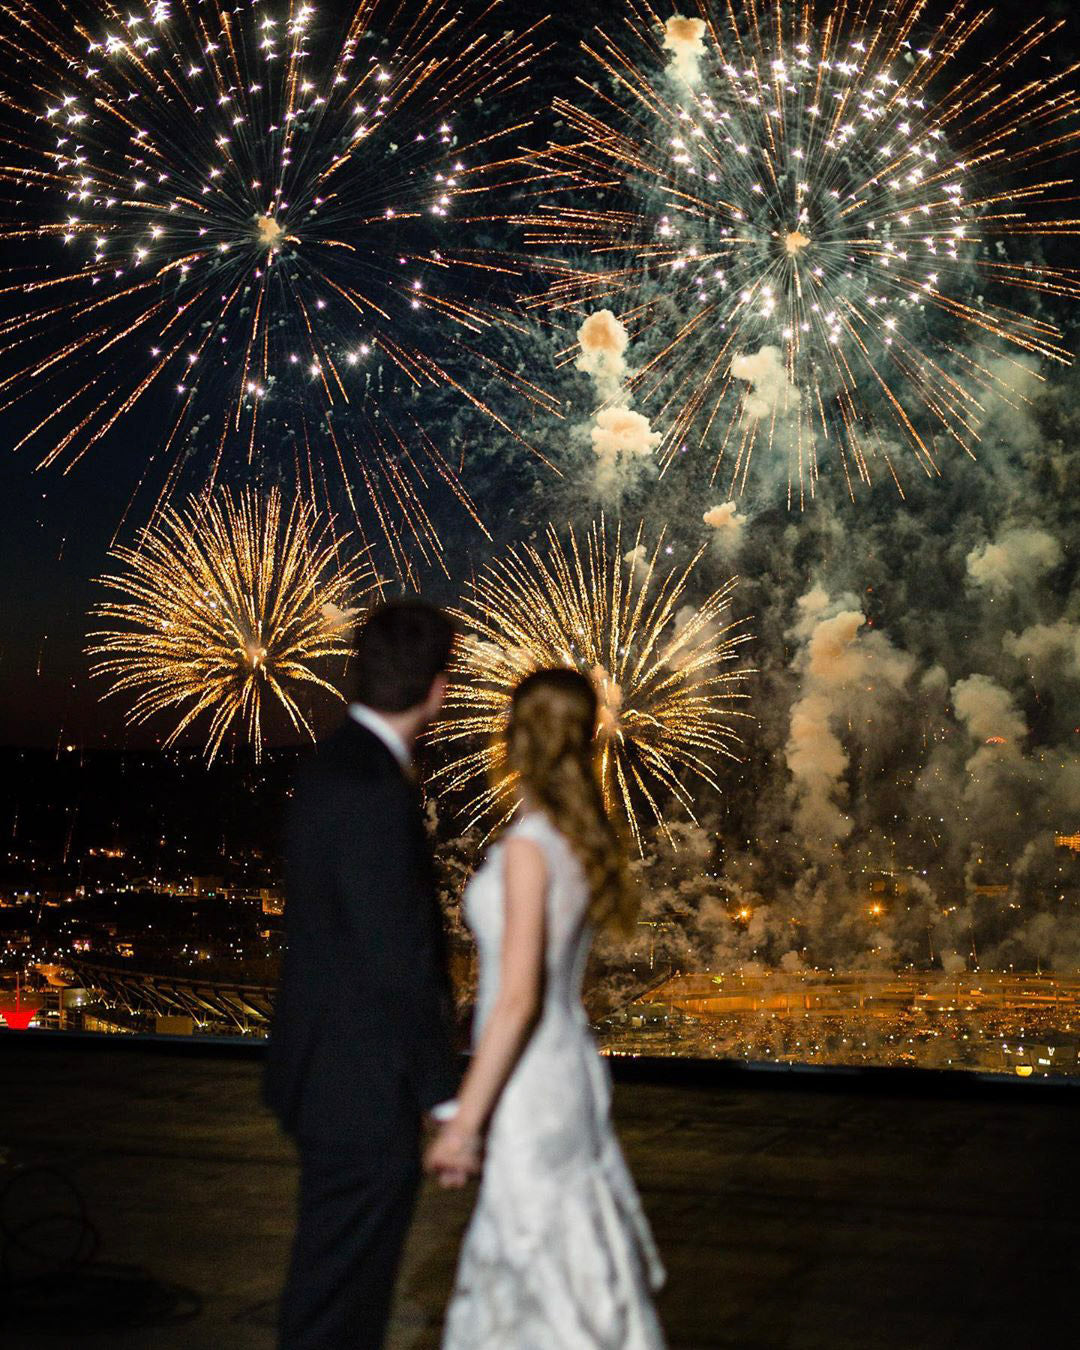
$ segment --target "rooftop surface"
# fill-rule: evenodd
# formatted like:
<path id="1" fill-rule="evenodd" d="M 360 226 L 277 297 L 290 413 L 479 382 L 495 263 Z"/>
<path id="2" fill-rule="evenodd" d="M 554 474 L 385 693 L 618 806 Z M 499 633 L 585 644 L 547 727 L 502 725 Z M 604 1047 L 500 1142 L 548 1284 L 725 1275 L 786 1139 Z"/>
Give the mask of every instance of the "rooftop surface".
<path id="1" fill-rule="evenodd" d="M 1011 1091 L 923 1076 L 785 1075 L 639 1065 L 622 1067 L 616 1093 L 617 1124 L 670 1274 L 660 1307 L 673 1350 L 737 1347 L 741 1350 L 1013 1347 L 1018 1350 L 1059 1343 L 1057 1328 L 1076 1322 L 1078 1089 Z M 35 1269 L 49 1278 L 0 1297 L 0 1343 L 8 1350 L 77 1345 L 91 1350 L 271 1350 L 278 1293 L 291 1235 L 296 1173 L 291 1149 L 258 1101 L 259 1058 L 253 1054 L 83 1041 L 30 1032 L 0 1034 L 0 1276 L 24 1277 Z M 402 1273 L 389 1350 L 425 1350 L 436 1345 L 470 1196 L 427 1188 L 422 1197 Z M 74 1270 L 55 1269 L 82 1242 Z"/>

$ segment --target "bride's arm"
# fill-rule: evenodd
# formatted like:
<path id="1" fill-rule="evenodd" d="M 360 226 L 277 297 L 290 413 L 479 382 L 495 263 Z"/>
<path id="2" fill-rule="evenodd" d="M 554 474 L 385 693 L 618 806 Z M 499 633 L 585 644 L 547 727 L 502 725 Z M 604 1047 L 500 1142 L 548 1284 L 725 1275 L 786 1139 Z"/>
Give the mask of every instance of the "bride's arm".
<path id="1" fill-rule="evenodd" d="M 455 1175 L 468 1168 L 470 1156 L 479 1157 L 479 1140 L 505 1084 L 524 1049 L 540 1011 L 543 989 L 545 941 L 545 905 L 547 870 L 543 852 L 534 841 L 520 837 L 509 837 L 504 848 L 504 922 L 498 993 L 458 1096 L 458 1108 L 454 1118 L 443 1127 L 427 1154 L 428 1169 Z"/>

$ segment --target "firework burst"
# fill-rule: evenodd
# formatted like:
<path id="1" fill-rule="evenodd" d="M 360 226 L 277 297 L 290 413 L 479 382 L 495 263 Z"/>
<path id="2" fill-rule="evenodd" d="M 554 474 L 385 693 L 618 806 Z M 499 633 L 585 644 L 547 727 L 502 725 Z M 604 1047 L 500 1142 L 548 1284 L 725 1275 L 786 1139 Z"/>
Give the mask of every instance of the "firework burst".
<path id="1" fill-rule="evenodd" d="M 179 719 L 164 743 L 167 747 L 200 718 L 208 718 L 206 755 L 212 761 L 230 730 L 242 728 L 260 759 L 267 703 L 279 704 L 295 729 L 312 736 L 312 728 L 296 697 L 305 685 L 341 695 L 317 668 L 348 656 L 355 619 L 375 580 L 366 555 L 346 563 L 339 556 L 343 540 L 300 498 L 285 512 L 280 491 L 247 492 L 237 498 L 221 489 L 196 499 L 182 511 L 167 505 L 133 548 L 116 546 L 111 555 L 123 569 L 99 580 L 117 595 L 95 608 L 94 617 L 114 625 L 90 634 L 94 673 L 112 683 L 106 696 L 136 692 L 127 720 L 138 724 L 165 712 L 179 712 Z"/>
<path id="2" fill-rule="evenodd" d="M 1071 184 L 1046 168 L 1079 146 L 1080 99 L 1069 83 L 1076 67 L 1050 74 L 1039 60 L 1060 25 L 1038 16 L 989 61 L 975 41 L 991 15 L 954 4 L 936 28 L 926 22 L 926 0 L 763 3 L 759 0 L 700 0 L 699 17 L 662 20 L 643 0 L 633 0 L 619 41 L 600 31 L 585 49 L 612 83 L 585 104 L 559 100 L 556 109 L 576 138 L 544 153 L 546 166 L 566 174 L 567 189 L 526 216 L 531 243 L 563 250 L 545 264 L 553 279 L 545 304 L 578 311 L 614 306 L 644 356 L 628 387 L 664 438 L 657 452 L 665 469 L 682 450 L 704 450 L 735 491 L 744 487 L 754 447 L 767 446 L 788 459 L 789 502 L 812 492 L 821 453 L 830 445 L 839 456 L 849 492 L 879 464 L 897 481 L 902 446 L 932 475 L 949 444 L 974 455 L 989 393 L 1014 400 L 1003 351 L 1066 361 L 1061 333 L 1038 314 L 1046 297 L 1080 297 L 1080 272 L 1009 255 L 1009 242 L 1078 232 Z"/>
<path id="3" fill-rule="evenodd" d="M 481 819 L 505 819 L 513 803 L 513 783 L 504 765 L 503 733 L 513 690 L 522 677 L 539 668 L 568 665 L 590 676 L 598 695 L 601 781 L 608 806 L 620 805 L 639 848 L 642 844 L 642 820 L 652 820 L 666 833 L 665 807 L 671 797 L 693 817 L 693 796 L 683 780 L 688 774 L 718 789 L 718 761 L 738 761 L 741 742 L 731 722 L 748 714 L 741 710 L 748 671 L 731 665 L 749 634 L 726 613 L 736 581 L 730 581 L 697 607 L 687 604 L 686 593 L 701 551 L 684 566 L 665 569 L 663 535 L 649 552 L 638 529 L 632 548 L 624 554 L 621 527 L 610 538 L 603 521 L 590 527 L 581 544 L 571 528 L 566 546 L 550 526 L 545 548 L 513 547 L 486 566 L 467 592 L 458 615 L 470 632 L 456 654 L 447 703 L 448 714 L 433 735 L 453 752 L 438 778 L 452 789 L 473 789 L 466 810 L 471 824 Z"/>
<path id="4" fill-rule="evenodd" d="M 296 0 L 245 0 L 235 7 L 212 0 L 173 0 L 117 9 L 107 0 L 76 0 L 60 25 L 29 0 L 8 0 L 0 48 L 14 77 L 0 76 L 5 155 L 0 170 L 9 205 L 0 235 L 15 263 L 3 292 L 9 302 L 0 322 L 0 411 L 26 410 L 20 443 L 36 447 L 40 463 L 70 466 L 137 411 L 168 420 L 156 481 L 166 498 L 187 457 L 201 449 L 216 473 L 224 456 L 272 452 L 298 471 L 309 495 L 330 476 L 388 545 L 402 575 L 413 555 L 429 563 L 440 548 L 424 499 L 428 483 L 439 478 L 475 518 L 456 464 L 410 409 L 422 390 L 449 389 L 517 434 L 475 390 L 499 382 L 515 397 L 550 406 L 540 391 L 484 354 L 483 340 L 500 310 L 510 270 L 478 243 L 489 192 L 518 173 L 506 139 L 519 128 L 480 121 L 524 79 L 537 52 L 533 30 L 510 33 L 495 3 L 472 20 L 437 0 L 406 7 L 361 0 L 343 22 Z M 51 384 L 59 391 L 42 412 L 40 395 Z"/>

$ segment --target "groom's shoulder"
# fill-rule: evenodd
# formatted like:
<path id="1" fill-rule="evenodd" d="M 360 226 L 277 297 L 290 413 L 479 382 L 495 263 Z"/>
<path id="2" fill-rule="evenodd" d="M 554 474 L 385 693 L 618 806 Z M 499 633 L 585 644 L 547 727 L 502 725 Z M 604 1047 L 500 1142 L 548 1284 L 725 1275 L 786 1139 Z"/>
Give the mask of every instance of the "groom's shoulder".
<path id="1" fill-rule="evenodd" d="M 354 724 L 347 722 L 316 744 L 308 753 L 299 766 L 297 781 L 299 787 L 312 787 L 336 783 L 342 786 L 353 784 L 370 788 L 380 781 L 390 784 L 399 776 L 394 774 L 392 764 L 388 766 L 388 756 L 374 736 Z"/>

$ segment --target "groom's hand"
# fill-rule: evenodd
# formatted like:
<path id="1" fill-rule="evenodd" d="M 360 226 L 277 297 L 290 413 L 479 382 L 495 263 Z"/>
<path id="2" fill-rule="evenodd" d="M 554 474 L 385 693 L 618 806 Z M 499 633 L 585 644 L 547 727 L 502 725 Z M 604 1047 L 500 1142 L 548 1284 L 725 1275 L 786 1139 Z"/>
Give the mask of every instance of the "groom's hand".
<path id="1" fill-rule="evenodd" d="M 436 1130 L 442 1125 L 453 1119 L 458 1109 L 458 1103 L 456 1099 L 451 1098 L 436 1104 L 424 1114 L 424 1124 L 429 1131 Z"/>
<path id="2" fill-rule="evenodd" d="M 468 1179 L 479 1174 L 482 1167 L 482 1147 L 480 1137 L 456 1127 L 452 1120 L 442 1125 L 425 1154 L 425 1170 L 430 1174 L 434 1174 L 443 1188 L 459 1188 L 465 1185 Z"/>

